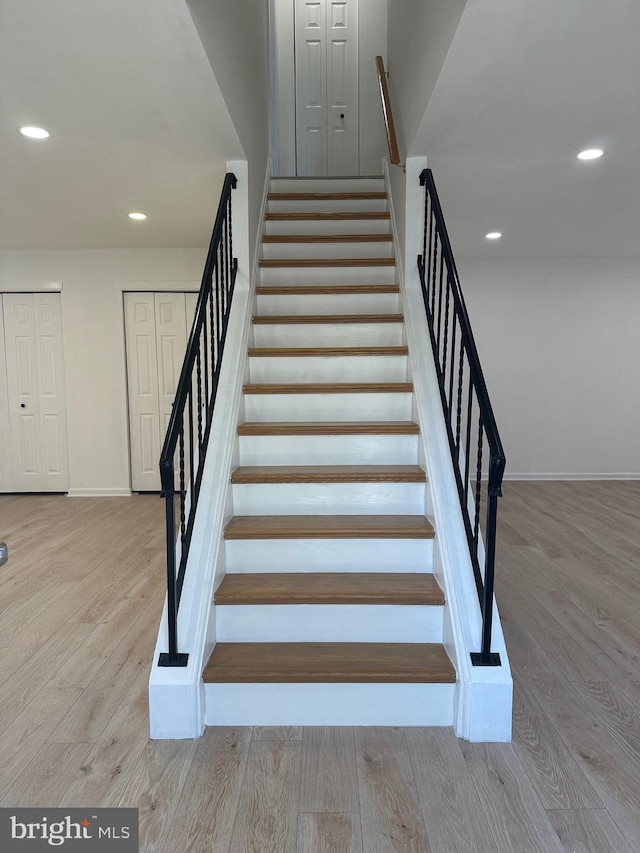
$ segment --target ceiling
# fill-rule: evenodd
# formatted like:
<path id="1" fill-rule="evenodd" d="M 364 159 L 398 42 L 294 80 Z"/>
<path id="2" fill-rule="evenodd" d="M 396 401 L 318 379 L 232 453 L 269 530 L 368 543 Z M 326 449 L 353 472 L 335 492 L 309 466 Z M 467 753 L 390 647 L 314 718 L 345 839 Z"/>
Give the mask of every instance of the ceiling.
<path id="1" fill-rule="evenodd" d="M 0 248 L 83 248 L 202 247 L 207 244 L 218 197 L 223 161 L 244 155 L 184 0 L 111 0 L 100 4 L 81 0 L 0 0 Z M 457 257 L 640 257 L 640 0 L 469 0 L 411 151 L 429 153 Z M 54 133 L 46 142 L 28 141 L 16 131 L 23 124 L 43 125 Z M 602 160 L 584 164 L 576 160 L 578 150 L 596 145 L 606 149 Z M 150 217 L 142 224 L 129 221 L 127 212 L 142 209 Z M 503 240 L 488 244 L 483 235 L 492 230 L 503 231 Z"/>
<path id="2" fill-rule="evenodd" d="M 438 80 L 413 149 L 427 150 L 457 257 L 640 257 L 640 1 L 632 0 L 469 0 Z M 599 161 L 581 162 L 575 158 L 580 149 L 600 146 L 606 153 Z M 502 240 L 490 244 L 483 236 L 494 229 L 503 232 Z"/>
<path id="3" fill-rule="evenodd" d="M 0 0 L 0 248 L 77 248 L 198 247 L 207 246 L 218 201 L 224 159 L 241 156 L 241 147 L 184 0 L 110 0 L 100 3 L 81 0 Z M 52 139 L 38 142 L 25 139 L 16 130 L 23 125 L 40 125 L 52 131 Z M 148 215 L 146 222 L 131 222 L 126 214 L 139 209 Z"/>

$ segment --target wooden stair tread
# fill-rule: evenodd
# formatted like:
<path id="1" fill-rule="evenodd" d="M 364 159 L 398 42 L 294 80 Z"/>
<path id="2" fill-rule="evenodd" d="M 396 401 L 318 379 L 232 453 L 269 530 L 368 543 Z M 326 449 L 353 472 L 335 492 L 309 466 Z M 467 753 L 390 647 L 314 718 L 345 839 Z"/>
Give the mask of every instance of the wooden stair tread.
<path id="1" fill-rule="evenodd" d="M 390 215 L 389 211 L 356 211 L 314 212 L 311 211 L 307 212 L 293 212 L 267 213 L 264 218 L 268 221 L 309 221 L 316 220 L 323 221 L 336 220 L 340 221 L 349 220 L 390 220 Z"/>
<path id="2" fill-rule="evenodd" d="M 251 358 L 277 357 L 312 357 L 373 356 L 404 356 L 408 354 L 408 346 L 381 346 L 377 347 L 249 347 L 248 354 Z"/>
<path id="3" fill-rule="evenodd" d="M 265 604 L 358 604 L 423 605 L 438 606 L 444 604 L 444 595 L 432 574 L 414 573 L 299 572 L 295 573 L 256 573 L 226 574 L 215 593 L 215 604 L 238 605 Z"/>
<path id="4" fill-rule="evenodd" d="M 404 319 L 402 313 L 383 313 L 379 314 L 320 315 L 253 315 L 253 324 L 258 325 L 303 324 L 337 324 L 360 323 L 402 323 Z"/>
<path id="5" fill-rule="evenodd" d="M 370 233 L 368 234 L 315 234 L 293 235 L 264 235 L 262 239 L 263 243 L 273 244 L 306 243 L 335 243 L 358 242 L 391 242 L 392 238 L 392 233 Z"/>
<path id="6" fill-rule="evenodd" d="M 342 200 L 379 200 L 388 198 L 386 191 L 370 191 L 360 192 L 356 191 L 344 192 L 329 191 L 327 192 L 269 192 L 268 196 L 268 200 L 279 201 L 289 200 L 296 201 L 302 201 L 307 200 L 311 201 Z"/>
<path id="7" fill-rule="evenodd" d="M 385 258 L 367 257 L 365 258 L 312 258 L 314 259 L 301 258 L 267 259 L 263 258 L 259 260 L 259 266 L 265 268 L 289 268 L 298 267 L 302 268 L 315 267 L 395 267 L 395 258 Z"/>
<path id="8" fill-rule="evenodd" d="M 419 425 L 413 422 L 246 422 L 238 426 L 238 434 L 245 436 L 283 436 L 306 435 L 367 435 L 408 434 L 419 435 Z"/>
<path id="9" fill-rule="evenodd" d="M 259 285 L 256 289 L 256 295 L 292 295 L 363 294 L 378 294 L 399 293 L 399 285 L 296 285 L 292 286 L 282 285 L 271 286 Z"/>
<path id="10" fill-rule="evenodd" d="M 424 469 L 417 465 L 279 465 L 277 466 L 241 466 L 232 471 L 231 480 L 232 484 L 309 483 L 426 483 L 426 475 Z"/>
<path id="11" fill-rule="evenodd" d="M 418 683 L 455 683 L 455 671 L 442 644 L 386 643 L 217 643 L 203 674 L 204 683 L 254 682 L 340 683 L 373 682 Z"/>
<path id="12" fill-rule="evenodd" d="M 434 529 L 426 517 L 417 515 L 325 515 L 261 516 L 235 516 L 227 524 L 224 531 L 224 536 L 226 540 L 237 539 L 433 539 Z"/>
<path id="13" fill-rule="evenodd" d="M 248 394 L 321 394 L 380 393 L 409 393 L 413 391 L 413 384 L 409 382 L 383 382 L 381 383 L 288 383 L 276 384 L 262 383 L 256 384 L 250 383 L 243 385 L 243 393 Z"/>

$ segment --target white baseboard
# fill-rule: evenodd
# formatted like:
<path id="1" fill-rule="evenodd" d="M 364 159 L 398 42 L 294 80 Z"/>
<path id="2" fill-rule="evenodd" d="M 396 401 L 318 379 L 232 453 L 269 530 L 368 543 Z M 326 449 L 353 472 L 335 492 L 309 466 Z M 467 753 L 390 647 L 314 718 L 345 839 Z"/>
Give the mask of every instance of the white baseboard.
<path id="1" fill-rule="evenodd" d="M 127 488 L 108 488 L 79 488 L 69 489 L 67 496 L 70 497 L 130 497 L 132 494 L 131 490 Z"/>
<path id="2" fill-rule="evenodd" d="M 640 472 L 592 473 L 506 473 L 504 479 L 507 481 L 609 481 L 632 480 L 640 480 Z"/>

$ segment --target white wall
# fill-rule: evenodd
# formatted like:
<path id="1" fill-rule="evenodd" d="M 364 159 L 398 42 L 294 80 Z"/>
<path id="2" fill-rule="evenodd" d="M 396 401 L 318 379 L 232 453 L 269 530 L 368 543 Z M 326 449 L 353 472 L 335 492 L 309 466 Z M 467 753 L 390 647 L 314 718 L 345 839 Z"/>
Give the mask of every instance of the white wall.
<path id="1" fill-rule="evenodd" d="M 249 163 L 249 232 L 251 236 L 250 252 L 253 253 L 269 152 L 269 117 L 268 0 L 204 0 L 188 0 L 188 6 Z"/>
<path id="2" fill-rule="evenodd" d="M 515 477 L 640 476 L 640 339 L 637 328 L 640 315 L 640 259 L 598 259 L 508 260 L 458 259 L 458 267 L 476 341 L 507 458 L 507 476 Z"/>
<path id="3" fill-rule="evenodd" d="M 424 154 L 425 150 L 417 150 L 414 140 L 462 14 L 468 0 L 393 0 L 389 4 L 387 70 L 389 74 L 389 87 L 401 157 Z"/>
<path id="4" fill-rule="evenodd" d="M 380 161 L 385 151 L 386 141 L 375 64 L 375 55 L 386 56 L 387 40 L 387 12 L 388 0 L 359 0 L 358 64 L 359 84 L 359 173 L 365 175 L 380 175 Z M 273 100 L 272 115 L 277 127 L 277 157 L 274 156 L 274 174 L 285 175 L 296 175 L 295 106 L 294 0 L 271 0 L 274 67 L 272 71 L 274 86 L 271 96 Z"/>
<path id="5" fill-rule="evenodd" d="M 126 250 L 9 250 L 0 252 L 0 290 L 10 290 L 13 282 L 31 283 L 37 286 L 49 281 L 62 282 L 62 316 L 70 465 L 70 489 L 79 494 L 95 491 L 111 494 L 129 490 L 129 469 L 123 304 L 122 289 L 186 290 L 199 288 L 207 249 Z"/>

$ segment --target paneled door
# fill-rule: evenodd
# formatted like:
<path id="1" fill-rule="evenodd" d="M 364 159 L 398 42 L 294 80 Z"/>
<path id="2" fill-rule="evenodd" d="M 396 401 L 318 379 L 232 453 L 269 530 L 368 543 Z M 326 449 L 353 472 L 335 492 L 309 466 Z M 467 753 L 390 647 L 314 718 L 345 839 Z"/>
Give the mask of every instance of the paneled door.
<path id="1" fill-rule="evenodd" d="M 357 175 L 359 170 L 358 109 L 358 0 L 295 0 L 296 108 L 297 175 L 302 176 L 322 176 Z"/>
<path id="2" fill-rule="evenodd" d="M 0 359 L 0 374 L 4 372 L 4 379 L 0 379 L 0 399 L 7 399 L 6 412 L 0 419 L 0 430 L 3 449 L 0 453 L 0 490 L 17 492 L 63 492 L 68 490 L 68 454 L 62 340 L 61 301 L 59 293 L 2 294 L 2 316 L 3 338 L 0 343 L 4 355 Z"/>
<path id="3" fill-rule="evenodd" d="M 159 459 L 183 362 L 197 298 L 196 293 L 124 293 L 129 411 L 130 450 L 132 490 L 137 491 L 160 491 Z"/>

